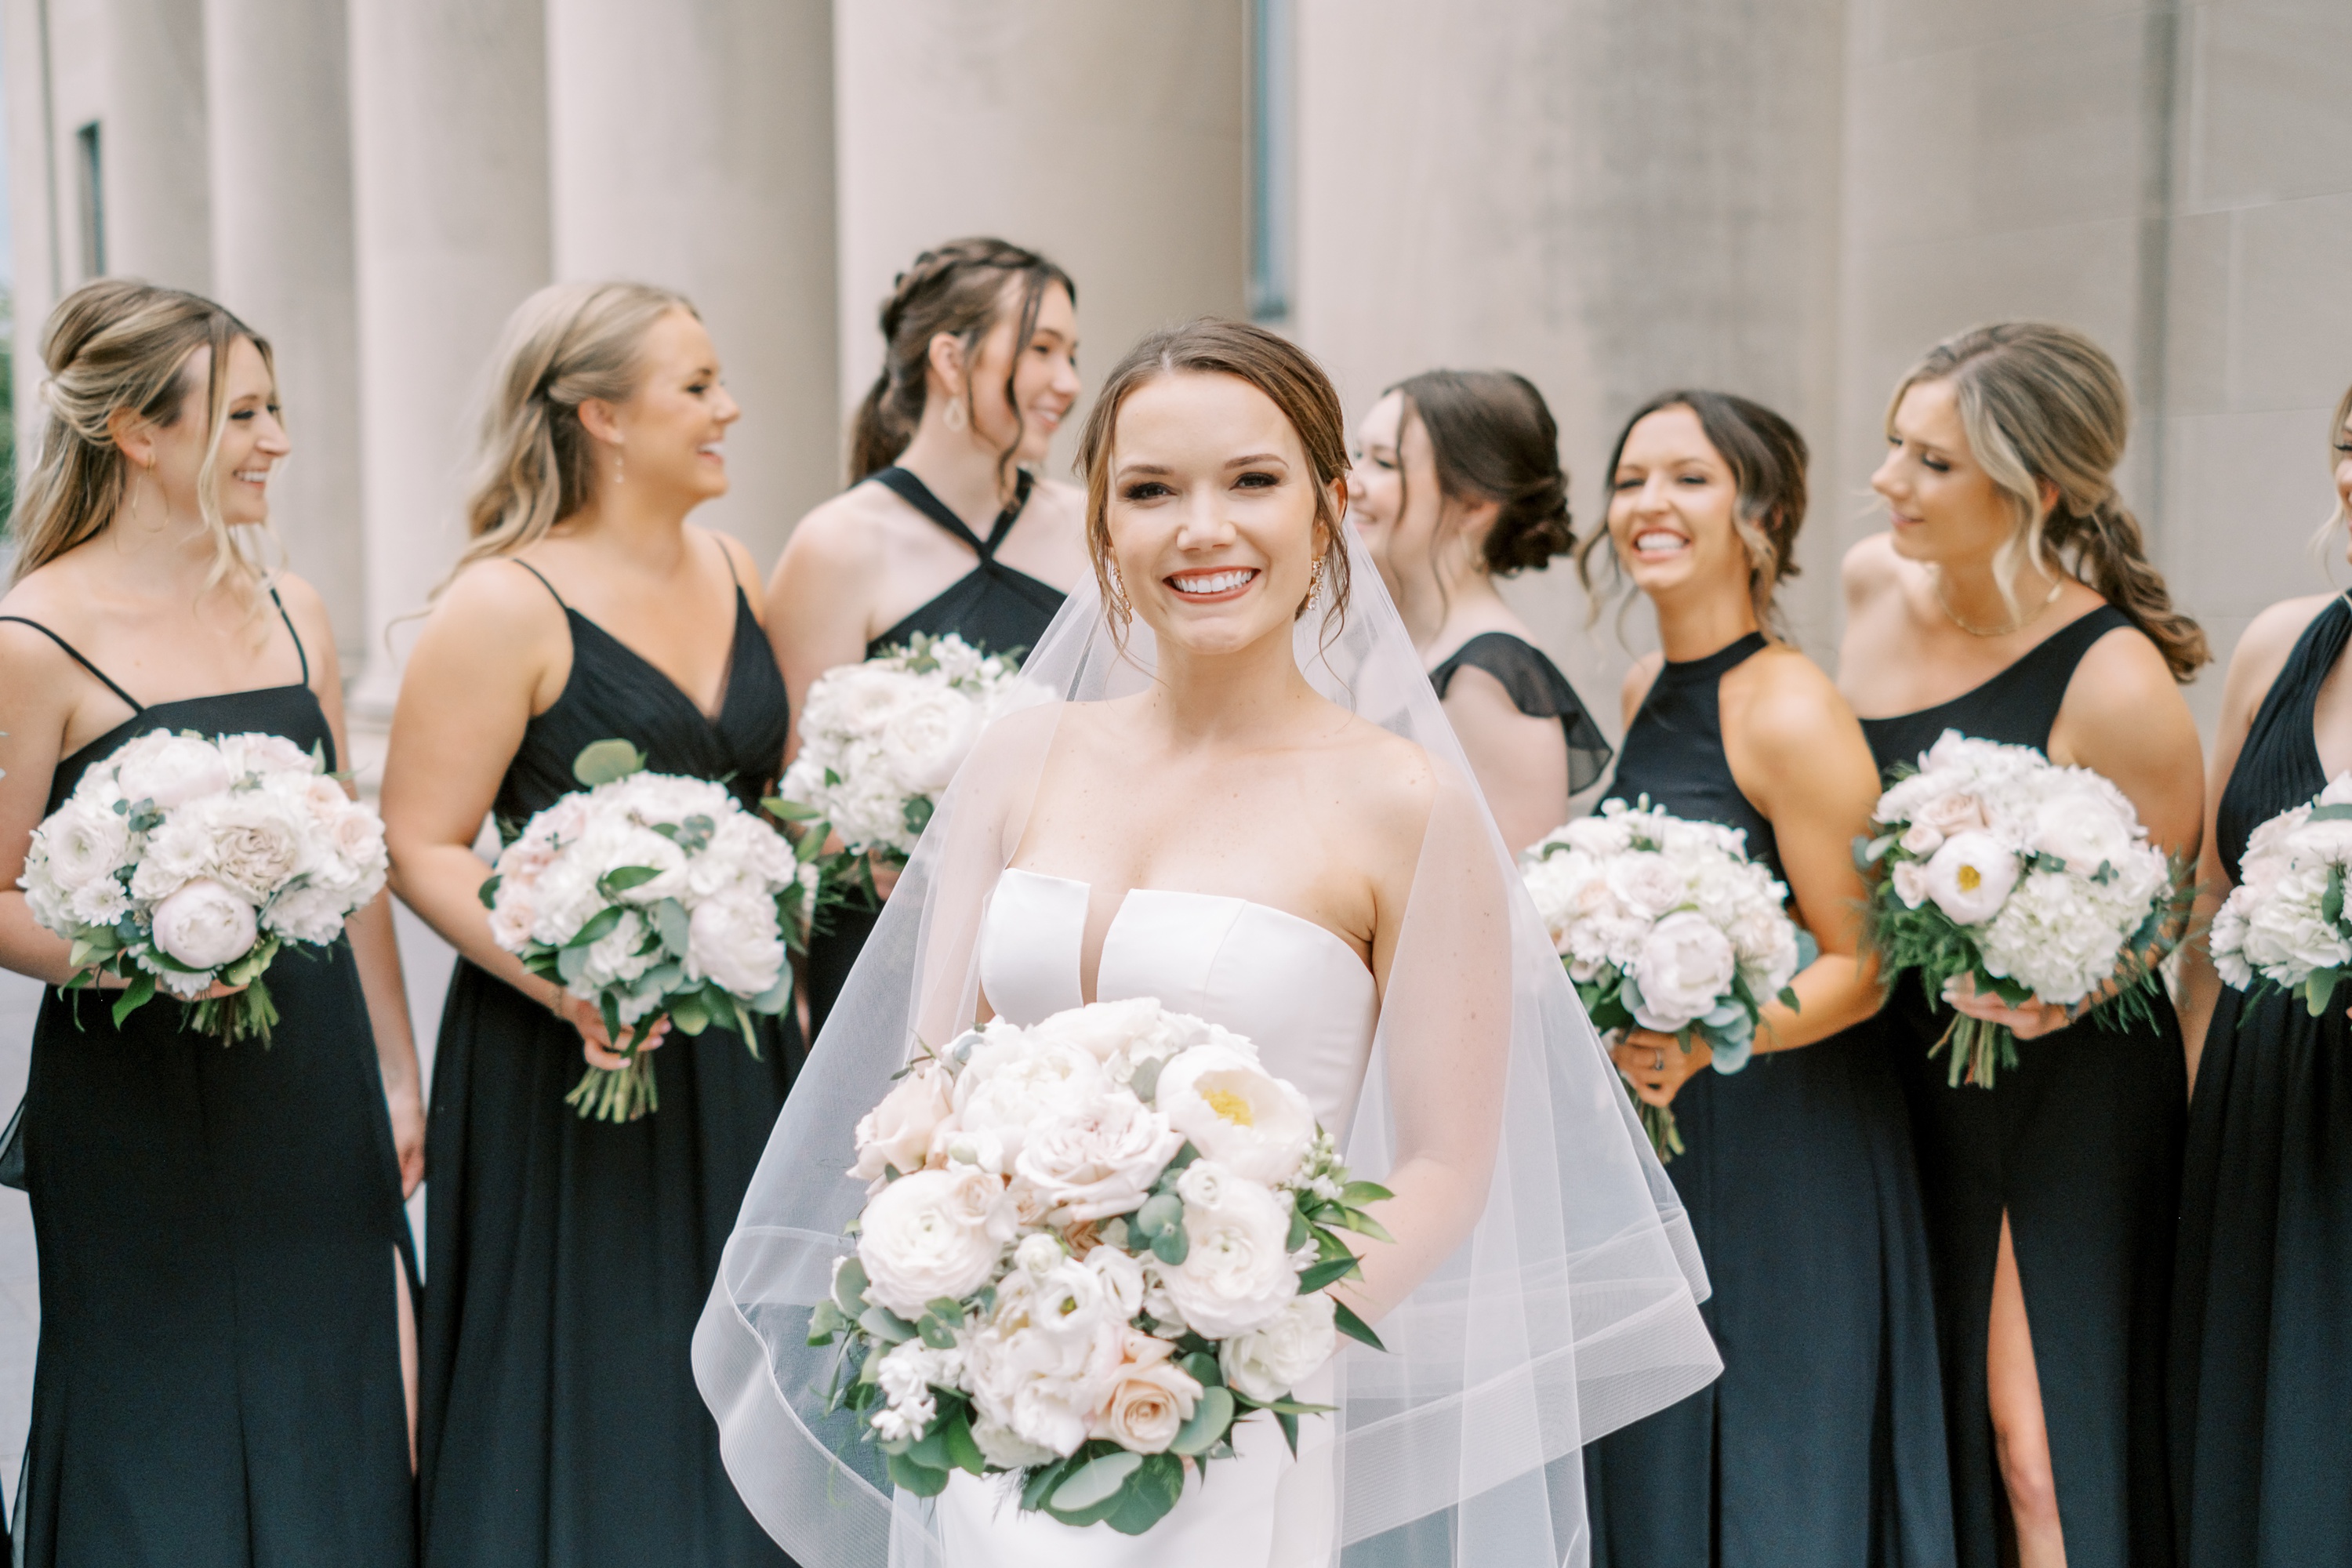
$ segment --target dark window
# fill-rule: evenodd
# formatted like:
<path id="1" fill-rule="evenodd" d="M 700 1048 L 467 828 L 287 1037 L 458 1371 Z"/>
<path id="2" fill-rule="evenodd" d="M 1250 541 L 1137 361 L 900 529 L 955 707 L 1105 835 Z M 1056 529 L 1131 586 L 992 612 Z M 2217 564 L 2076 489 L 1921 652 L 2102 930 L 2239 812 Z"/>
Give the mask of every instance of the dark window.
<path id="1" fill-rule="evenodd" d="M 101 128 L 97 121 L 80 126 L 75 136 L 78 184 L 81 269 L 84 279 L 100 277 L 107 271 Z"/>
<path id="2" fill-rule="evenodd" d="M 1294 28 L 1292 0 L 1252 0 L 1250 46 L 1250 237 L 1249 306 L 1254 318 L 1265 321 L 1285 321 L 1291 309 L 1294 200 L 1293 129 Z"/>

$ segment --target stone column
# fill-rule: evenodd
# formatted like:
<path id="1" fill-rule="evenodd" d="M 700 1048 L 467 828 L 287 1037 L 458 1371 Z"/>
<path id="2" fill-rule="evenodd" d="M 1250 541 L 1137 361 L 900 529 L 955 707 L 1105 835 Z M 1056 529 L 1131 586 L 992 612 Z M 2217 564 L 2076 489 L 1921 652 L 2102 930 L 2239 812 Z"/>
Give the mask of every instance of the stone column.
<path id="1" fill-rule="evenodd" d="M 58 133 L 60 152 L 73 158 L 76 128 L 94 119 L 101 125 L 106 271 L 205 293 L 211 289 L 210 212 L 202 0 L 106 0 L 101 18 L 103 99 L 85 112 L 61 91 L 57 105 L 65 113 Z M 68 9 L 51 0 L 52 62 L 60 88 L 89 64 L 68 47 Z"/>
<path id="2" fill-rule="evenodd" d="M 352 697 L 361 716 L 385 716 L 396 693 L 401 657 L 385 647 L 395 622 L 419 610 L 460 549 L 463 476 L 495 336 L 515 305 L 550 278 L 545 45 L 540 0 L 352 0 L 349 12 L 367 641 L 365 671 Z"/>
<path id="3" fill-rule="evenodd" d="M 1107 5 L 1075 0 L 861 0 L 835 8 L 835 89 L 839 115 L 843 407 L 853 406 L 880 369 L 877 311 L 896 273 L 927 245 L 985 232 L 1043 250 L 1075 278 L 1089 384 L 1146 331 L 1196 313 L 1242 314 L 1245 308 L 1244 7 L 1241 0 L 1169 0 L 1154 5 Z M 1079 420 L 1066 423 L 1054 469 L 1064 472 Z"/>
<path id="4" fill-rule="evenodd" d="M 272 518 L 295 570 L 322 593 L 352 668 L 362 662 L 365 628 L 362 558 L 356 309 L 352 202 L 349 78 L 343 9 L 306 0 L 209 0 L 205 15 L 205 79 L 211 129 L 214 288 L 219 300 L 271 341 L 294 455 L 272 480 Z"/>
<path id="5" fill-rule="evenodd" d="M 824 0 L 683 0 L 650 9 L 634 0 L 546 0 L 553 266 L 559 279 L 632 278 L 675 289 L 692 298 L 709 325 L 743 416 L 727 442 L 731 493 L 698 513 L 698 521 L 740 536 L 763 562 L 774 559 L 793 520 L 837 488 L 840 443 L 836 365 L 832 6 Z"/>

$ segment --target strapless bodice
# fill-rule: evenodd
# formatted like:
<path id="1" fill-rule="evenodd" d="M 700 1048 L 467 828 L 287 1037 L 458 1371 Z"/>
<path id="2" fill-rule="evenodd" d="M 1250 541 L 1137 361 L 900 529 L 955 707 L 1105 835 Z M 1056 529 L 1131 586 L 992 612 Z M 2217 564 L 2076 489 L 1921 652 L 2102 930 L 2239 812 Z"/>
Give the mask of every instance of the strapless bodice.
<path id="1" fill-rule="evenodd" d="M 1171 1010 L 1192 1014 L 1251 1038 L 1268 1070 L 1296 1085 L 1307 1097 L 1323 1126 L 1344 1142 L 1369 1058 L 1379 1006 L 1374 979 L 1348 942 L 1312 921 L 1262 904 L 1219 895 L 1139 889 L 1128 891 L 1105 935 L 1097 982 L 1097 1001 L 1153 996 Z M 1081 954 L 1091 895 L 1086 882 L 1010 868 L 1003 872 L 990 901 L 981 939 L 981 976 L 985 998 L 999 1016 L 1024 1026 L 1082 1004 Z"/>

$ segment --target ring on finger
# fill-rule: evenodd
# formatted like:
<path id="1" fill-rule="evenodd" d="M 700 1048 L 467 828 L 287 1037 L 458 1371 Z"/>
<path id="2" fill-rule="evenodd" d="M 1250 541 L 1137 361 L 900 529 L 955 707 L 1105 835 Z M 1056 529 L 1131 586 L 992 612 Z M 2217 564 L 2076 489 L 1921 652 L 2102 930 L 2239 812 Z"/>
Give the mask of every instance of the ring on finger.
<path id="1" fill-rule="evenodd" d="M 1653 1070 L 1663 1073 L 1666 1063 L 1665 1054 L 1663 1047 L 1655 1048 L 1655 1059 Z"/>

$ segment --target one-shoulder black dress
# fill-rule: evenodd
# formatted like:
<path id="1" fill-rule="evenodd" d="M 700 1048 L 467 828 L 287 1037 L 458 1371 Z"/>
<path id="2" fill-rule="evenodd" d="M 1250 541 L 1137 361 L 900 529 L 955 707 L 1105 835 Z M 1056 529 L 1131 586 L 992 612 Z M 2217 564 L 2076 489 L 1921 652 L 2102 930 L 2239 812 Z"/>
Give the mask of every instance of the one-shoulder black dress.
<path id="1" fill-rule="evenodd" d="M 1490 632 L 1471 637 L 1430 672 L 1430 679 L 1441 701 L 1444 699 L 1457 672 L 1465 667 L 1477 668 L 1501 683 L 1517 710 L 1528 716 L 1559 720 L 1569 763 L 1569 795 L 1575 795 L 1594 784 L 1607 768 L 1613 753 L 1611 745 L 1563 674 L 1539 649 L 1510 633 Z"/>
<path id="2" fill-rule="evenodd" d="M 267 980 L 280 1016 L 270 1043 L 223 1044 L 182 1026 L 182 1005 L 160 995 L 114 1026 L 107 994 L 47 992 L 36 1027 L 23 1127 L 26 1177 L 38 1250 L 42 1317 L 29 1438 L 15 1519 L 16 1563 L 62 1568 L 304 1568 L 319 1563 L 404 1565 L 415 1562 L 414 1499 L 398 1338 L 396 1269 L 406 1265 L 410 1239 L 373 1030 L 347 938 L 326 950 L 289 947 L 272 964 Z M 334 760 L 334 742 L 303 663 L 303 683 L 143 706 L 68 647 L 137 713 L 58 763 L 48 803 L 55 811 L 89 767 L 151 731 L 276 734 Z"/>
<path id="3" fill-rule="evenodd" d="M 1905 1103 L 1875 1026 L 1866 1023 L 1802 1048 L 1756 1055 L 1736 1074 L 1703 1070 L 1685 1081 L 1673 1103 L 1686 1150 L 1665 1167 L 1688 1212 L 1714 1289 L 1703 1309 L 1725 1363 L 1717 1383 L 1585 1449 L 1594 1568 L 1790 1568 L 1799 1563 L 1948 1568 L 1954 1556 L 1929 1261 Z M 1767 645 L 1753 633 L 1705 658 L 1664 665 L 1627 732 L 1610 798 L 1642 798 L 1682 816 L 1745 829 L 1748 856 L 1780 874 L 1774 827 L 1740 792 L 1724 753 L 1717 696 L 1721 676 Z"/>
<path id="4" fill-rule="evenodd" d="M 2164 1426 L 2163 1363 L 2186 1086 L 2182 1040 L 2168 997 L 2157 993 L 2155 1023 L 2120 1029 L 2097 1017 L 2016 1047 L 2020 1066 L 2001 1072 L 1993 1089 L 1948 1084 L 1948 1061 L 1927 1055 L 1953 1016 L 1911 975 L 1896 983 L 1882 1020 L 1910 1102 L 1937 1276 L 1957 1528 L 1964 1568 L 1995 1568 L 2007 1503 L 1996 1466 L 1986 1383 L 1989 1312 L 2001 1216 L 2008 1213 L 2030 1326 L 2070 1568 L 2158 1568 L 2172 1560 Z M 2044 750 L 2076 665 L 2097 639 L 2131 622 L 2105 605 L 2060 629 L 1977 689 L 1927 710 L 1862 722 L 1882 771 L 1916 763 L 1945 731 Z"/>
<path id="5" fill-rule="evenodd" d="M 737 1033 L 714 1026 L 698 1037 L 672 1036 L 650 1056 L 661 1108 L 626 1125 L 583 1119 L 563 1100 L 585 1070 L 580 1034 L 539 1002 L 460 959 L 446 1003 L 431 1087 L 420 1462 L 425 1563 L 432 1568 L 635 1568 L 653 1563 L 776 1564 L 785 1560 L 740 1502 L 719 1458 L 716 1430 L 692 1380 L 689 1346 L 728 1237 L 803 1052 L 792 1016 L 760 1021 L 756 1060 Z M 572 765 L 585 745 L 615 737 L 634 742 L 656 772 L 719 780 L 753 808 L 778 769 L 786 731 L 785 691 L 769 645 L 739 586 L 730 670 L 715 720 L 646 660 L 568 605 L 573 663 L 555 704 L 531 720 L 495 800 L 498 820 L 511 832 L 577 785 Z"/>
<path id="6" fill-rule="evenodd" d="M 967 546 L 978 558 L 974 569 L 871 641 L 866 656 L 871 658 L 920 633 L 930 636 L 956 635 L 989 654 L 1024 654 L 1034 647 L 1066 600 L 1065 593 L 996 560 L 996 552 L 1019 518 L 1034 488 L 1034 476 L 1021 469 L 1013 499 L 997 516 L 986 539 L 980 538 L 911 471 L 894 466 L 872 475 L 870 482 L 881 484 Z M 808 943 L 807 986 L 813 1035 L 818 1034 L 879 917 L 878 907 L 858 895 L 832 909 Z"/>
<path id="7" fill-rule="evenodd" d="M 2174 1498 L 2182 1568 L 2322 1568 L 2352 1564 L 2352 1044 L 2343 988 L 2316 1019 L 2300 996 L 2271 991 L 2257 1001 L 2225 986 L 2209 1030 L 2189 1111 L 2175 1286 L 2169 1389 Z M 2217 845 L 2233 886 L 2251 833 L 2265 820 L 2315 797 L 2327 784 L 2313 736 L 2315 700 L 2352 635 L 2352 608 L 2339 596 L 2312 621 L 2259 709 L 2217 809 Z"/>

